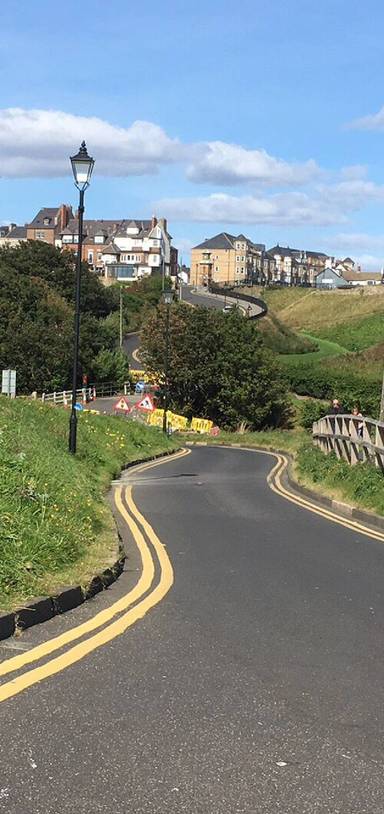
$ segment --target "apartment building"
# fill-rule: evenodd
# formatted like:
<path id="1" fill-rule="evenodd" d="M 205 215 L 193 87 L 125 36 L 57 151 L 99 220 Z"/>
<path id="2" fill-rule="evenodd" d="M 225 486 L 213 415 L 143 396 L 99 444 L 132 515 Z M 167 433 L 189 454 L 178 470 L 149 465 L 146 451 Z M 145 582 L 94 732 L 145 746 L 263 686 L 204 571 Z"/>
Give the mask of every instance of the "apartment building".
<path id="1" fill-rule="evenodd" d="M 190 280 L 193 285 L 209 285 L 210 283 L 229 284 L 248 281 L 261 282 L 264 274 L 269 275 L 274 262 L 273 257 L 266 253 L 264 244 L 256 244 L 242 234 L 235 236 L 226 232 L 222 232 L 198 245 L 191 250 L 191 269 Z"/>
<path id="2" fill-rule="evenodd" d="M 274 257 L 275 263 L 275 277 L 273 281 L 289 285 L 308 284 L 313 286 L 317 274 L 323 270 L 329 262 L 329 257 L 325 254 L 317 251 L 293 249 L 288 246 L 281 246 L 279 244 L 269 249 L 268 253 Z"/>

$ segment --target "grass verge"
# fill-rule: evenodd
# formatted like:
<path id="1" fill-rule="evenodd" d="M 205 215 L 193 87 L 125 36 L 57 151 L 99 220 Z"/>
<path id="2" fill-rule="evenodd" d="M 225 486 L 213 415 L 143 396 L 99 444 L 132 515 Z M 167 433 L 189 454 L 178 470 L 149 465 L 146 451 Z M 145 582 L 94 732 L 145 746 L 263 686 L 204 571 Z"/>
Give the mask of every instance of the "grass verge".
<path id="1" fill-rule="evenodd" d="M 118 418 L 85 414 L 78 416 L 78 454 L 72 457 L 67 451 L 69 413 L 63 410 L 22 399 L 11 401 L 1 396 L 0 404 L 0 609 L 14 608 L 32 597 L 52 593 L 60 586 L 76 583 L 85 584 L 93 574 L 110 563 L 116 552 L 116 529 L 104 496 L 112 478 L 119 473 L 123 464 L 177 448 L 178 441 L 164 438 L 160 431 Z"/>

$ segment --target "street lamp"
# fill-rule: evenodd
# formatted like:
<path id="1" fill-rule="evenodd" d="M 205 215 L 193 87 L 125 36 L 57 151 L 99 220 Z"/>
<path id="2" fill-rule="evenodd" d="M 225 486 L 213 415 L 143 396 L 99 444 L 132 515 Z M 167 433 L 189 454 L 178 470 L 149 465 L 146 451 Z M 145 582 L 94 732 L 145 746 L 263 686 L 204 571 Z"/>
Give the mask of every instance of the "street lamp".
<path id="1" fill-rule="evenodd" d="M 169 290 L 165 290 L 162 295 L 164 303 L 166 307 L 166 322 L 165 345 L 164 374 L 164 398 L 163 421 L 163 432 L 167 435 L 167 415 L 169 399 L 169 385 L 168 381 L 169 365 L 169 338 L 170 316 L 170 306 L 173 300 L 173 291 Z"/>
<path id="2" fill-rule="evenodd" d="M 77 427 L 77 412 L 75 408 L 76 399 L 79 346 L 80 314 L 81 267 L 82 257 L 83 227 L 84 201 L 84 193 L 89 185 L 94 165 L 94 159 L 88 155 L 85 142 L 83 140 L 78 153 L 70 158 L 74 179 L 75 185 L 79 191 L 78 230 L 78 243 L 76 271 L 75 305 L 74 346 L 72 390 L 72 399 L 69 434 L 69 453 L 76 454 Z"/>

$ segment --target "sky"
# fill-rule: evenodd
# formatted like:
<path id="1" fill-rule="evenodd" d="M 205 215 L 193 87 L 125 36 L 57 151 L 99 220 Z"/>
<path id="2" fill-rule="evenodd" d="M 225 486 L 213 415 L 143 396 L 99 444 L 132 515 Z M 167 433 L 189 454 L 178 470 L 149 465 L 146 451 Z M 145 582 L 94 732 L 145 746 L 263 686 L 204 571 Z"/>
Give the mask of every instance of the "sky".
<path id="1" fill-rule="evenodd" d="M 379 0 L 239 0 L 235 3 L 215 0 L 163 0 L 129 3 L 124 0 L 67 0 L 63 3 L 2 0 L 0 16 L 0 223 L 28 223 L 42 206 L 56 206 L 63 202 L 78 205 L 69 159 L 84 138 L 96 162 L 91 185 L 86 194 L 86 217 L 104 219 L 166 217 L 173 240 L 186 262 L 192 246 L 223 230 L 233 234 L 244 233 L 255 242 L 321 251 L 340 257 L 351 255 L 367 270 L 384 267 L 384 87 L 382 83 L 384 4 Z"/>

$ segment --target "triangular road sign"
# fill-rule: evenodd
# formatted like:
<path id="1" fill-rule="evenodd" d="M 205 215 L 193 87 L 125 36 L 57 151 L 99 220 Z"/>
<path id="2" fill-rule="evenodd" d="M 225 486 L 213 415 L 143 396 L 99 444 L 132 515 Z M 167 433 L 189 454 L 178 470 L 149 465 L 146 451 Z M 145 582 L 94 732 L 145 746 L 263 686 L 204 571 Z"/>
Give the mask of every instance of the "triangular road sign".
<path id="1" fill-rule="evenodd" d="M 146 395 L 140 402 L 138 402 L 136 406 L 140 409 L 148 411 L 152 411 L 151 412 L 155 410 L 155 406 L 153 401 L 150 395 Z"/>
<path id="2" fill-rule="evenodd" d="M 118 402 L 114 405 L 114 411 L 118 410 L 126 412 L 130 412 L 131 410 L 131 406 L 124 397 L 121 397 Z"/>

